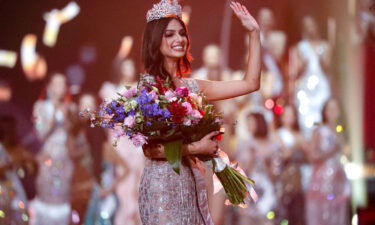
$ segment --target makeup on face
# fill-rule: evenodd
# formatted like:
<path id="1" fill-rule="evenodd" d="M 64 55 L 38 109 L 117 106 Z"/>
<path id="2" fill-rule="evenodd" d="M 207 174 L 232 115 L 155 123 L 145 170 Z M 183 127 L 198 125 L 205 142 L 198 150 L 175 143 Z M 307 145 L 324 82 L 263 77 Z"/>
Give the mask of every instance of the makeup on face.
<path id="1" fill-rule="evenodd" d="M 180 23 L 176 20 L 172 20 L 168 25 L 165 31 L 160 49 L 163 55 L 167 57 L 174 58 L 179 58 L 183 57 L 186 53 L 187 43 L 187 35 L 185 30 Z"/>

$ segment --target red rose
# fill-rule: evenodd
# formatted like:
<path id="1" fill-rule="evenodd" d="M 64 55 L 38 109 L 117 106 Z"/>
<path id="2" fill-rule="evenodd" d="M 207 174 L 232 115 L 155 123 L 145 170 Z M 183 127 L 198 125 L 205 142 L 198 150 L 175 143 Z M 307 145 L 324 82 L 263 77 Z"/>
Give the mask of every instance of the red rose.
<path id="1" fill-rule="evenodd" d="M 185 117 L 187 113 L 187 109 L 183 106 L 175 101 L 169 104 L 168 107 L 167 107 L 172 116 L 172 121 L 178 124 L 182 123 L 184 118 Z"/>

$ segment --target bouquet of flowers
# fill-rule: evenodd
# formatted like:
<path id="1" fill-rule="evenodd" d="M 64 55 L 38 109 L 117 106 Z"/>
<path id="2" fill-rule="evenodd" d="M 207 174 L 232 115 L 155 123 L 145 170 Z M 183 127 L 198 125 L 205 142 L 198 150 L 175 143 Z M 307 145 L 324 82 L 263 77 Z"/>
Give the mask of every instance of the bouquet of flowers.
<path id="1" fill-rule="evenodd" d="M 130 138 L 135 146 L 142 146 L 146 144 L 159 143 L 163 144 L 166 158 L 174 171 L 178 173 L 181 165 L 182 153 L 182 145 L 197 141 L 209 133 L 220 129 L 222 122 L 220 114 L 215 111 L 213 105 L 206 102 L 202 93 L 191 93 L 187 87 L 181 87 L 173 88 L 169 79 L 163 80 L 157 77 L 154 82 L 142 80 L 138 88 L 129 87 L 122 93 L 118 93 L 118 97 L 110 101 L 105 101 L 101 106 L 99 112 L 92 112 L 87 110 L 83 113 L 91 118 L 91 126 L 98 126 L 113 129 L 116 137 L 119 138 L 126 135 Z M 220 157 L 216 158 L 208 159 L 213 161 L 213 170 L 223 186 L 228 196 L 230 202 L 235 205 L 241 205 L 249 194 L 256 200 L 255 193 L 250 185 L 255 184 L 241 170 L 230 164 L 229 160 L 224 160 Z"/>

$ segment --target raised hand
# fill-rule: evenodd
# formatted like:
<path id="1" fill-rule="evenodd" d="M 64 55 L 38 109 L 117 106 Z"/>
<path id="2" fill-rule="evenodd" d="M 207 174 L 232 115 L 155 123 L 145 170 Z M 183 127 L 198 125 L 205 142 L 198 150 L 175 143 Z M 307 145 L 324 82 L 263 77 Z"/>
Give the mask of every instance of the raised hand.
<path id="1" fill-rule="evenodd" d="M 257 22 L 249 12 L 245 6 L 237 2 L 234 2 L 234 1 L 230 3 L 230 6 L 237 17 L 241 22 L 244 28 L 250 32 L 258 31 L 260 30 L 259 26 Z"/>

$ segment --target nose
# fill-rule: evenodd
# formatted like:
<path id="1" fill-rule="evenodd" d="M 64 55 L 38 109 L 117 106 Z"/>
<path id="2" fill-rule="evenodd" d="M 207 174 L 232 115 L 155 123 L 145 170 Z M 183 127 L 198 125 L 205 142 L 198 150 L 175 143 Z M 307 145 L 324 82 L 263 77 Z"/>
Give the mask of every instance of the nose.
<path id="1" fill-rule="evenodd" d="M 177 36 L 176 39 L 178 42 L 182 42 L 183 40 L 183 36 L 179 34 L 175 35 Z"/>

